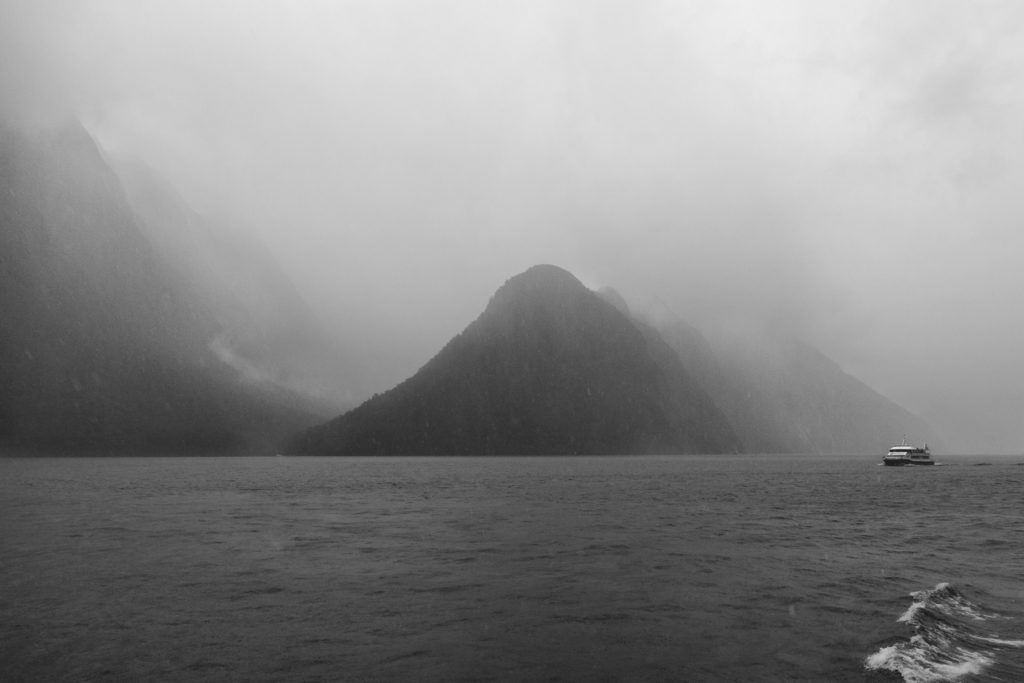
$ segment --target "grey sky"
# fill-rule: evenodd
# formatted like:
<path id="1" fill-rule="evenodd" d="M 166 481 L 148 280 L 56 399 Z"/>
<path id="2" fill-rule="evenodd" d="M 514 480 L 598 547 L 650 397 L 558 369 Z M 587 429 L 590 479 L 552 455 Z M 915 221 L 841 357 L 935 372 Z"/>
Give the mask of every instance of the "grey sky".
<path id="1" fill-rule="evenodd" d="M 1024 249 L 1024 4 L 1017 2 L 856 2 L 416 1 L 310 2 L 86 0 L 8 2 L 0 15 L 0 94 L 6 114 L 23 118 L 74 110 L 108 149 L 138 154 L 171 179 L 198 210 L 250 229 L 270 245 L 322 317 L 384 360 L 390 383 L 410 374 L 482 309 L 493 290 L 511 275 L 539 262 L 562 264 L 592 286 L 613 285 L 632 301 L 669 308 L 697 323 L 749 316 L 791 329 L 878 390 L 933 421 L 938 430 L 972 450 L 1024 451 L 1024 382 L 1021 261 Z"/>

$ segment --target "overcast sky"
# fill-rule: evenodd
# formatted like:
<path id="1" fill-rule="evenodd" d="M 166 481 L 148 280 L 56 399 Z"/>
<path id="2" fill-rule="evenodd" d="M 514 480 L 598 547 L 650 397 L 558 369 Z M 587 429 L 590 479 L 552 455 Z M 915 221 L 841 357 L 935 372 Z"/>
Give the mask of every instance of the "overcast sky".
<path id="1" fill-rule="evenodd" d="M 938 431 L 974 450 L 1024 451 L 1024 224 L 1024 2 L 862 1 L 420 1 L 0 0 L 0 96 L 5 114 L 39 121 L 72 110 L 110 151 L 138 154 L 170 179 L 199 211 L 246 227 L 270 246 L 323 318 L 361 343 L 374 342 L 396 381 L 410 374 L 478 314 L 495 288 L 510 276 L 540 261 L 563 265 L 591 286 L 613 285 L 631 300 L 668 308 L 699 324 L 746 315 L 794 331 L 876 389 L 932 421 Z"/>

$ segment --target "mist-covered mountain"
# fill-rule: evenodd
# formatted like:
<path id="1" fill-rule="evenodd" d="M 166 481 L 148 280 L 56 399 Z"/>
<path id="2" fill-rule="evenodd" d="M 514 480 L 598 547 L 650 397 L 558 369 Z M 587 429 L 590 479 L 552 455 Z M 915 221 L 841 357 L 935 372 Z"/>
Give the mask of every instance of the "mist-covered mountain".
<path id="1" fill-rule="evenodd" d="M 675 353 L 659 338 L 646 337 L 632 320 L 559 267 L 536 266 L 510 279 L 494 295 L 483 313 L 411 378 L 334 420 L 298 435 L 287 448 L 288 453 L 353 455 L 358 454 L 600 454 L 732 452 L 740 446 L 729 423 L 704 390 L 686 372 Z"/>
<path id="2" fill-rule="evenodd" d="M 283 387 L 316 401 L 326 409 L 354 406 L 358 397 L 366 396 L 368 383 L 341 340 L 336 340 L 313 314 L 267 249 L 259 242 L 221 223 L 215 225 L 192 209 L 163 178 L 140 160 L 113 159 L 111 164 L 123 186 L 127 200 L 149 242 L 216 320 L 219 332 L 209 345 L 218 358 L 249 380 Z"/>
<path id="3" fill-rule="evenodd" d="M 29 135 L 0 126 L 0 445 L 30 448 L 109 451 L 224 452 L 273 447 L 281 437 L 338 413 L 368 385 L 345 360 L 349 354 L 327 335 L 270 256 L 259 244 L 197 215 L 154 171 L 135 161 L 109 162 L 80 124 Z M 681 320 L 656 326 L 638 319 L 615 292 L 593 293 L 567 272 L 553 266 L 537 266 L 500 287 L 483 314 L 410 379 L 332 421 L 303 432 L 289 442 L 294 453 L 467 453 L 490 454 L 702 452 L 880 452 L 904 434 L 916 442 L 939 440 L 926 423 L 881 396 L 808 346 L 752 330 L 707 338 Z"/>
<path id="4" fill-rule="evenodd" d="M 680 319 L 659 326 L 662 336 L 677 352 L 686 367 L 729 418 L 746 452 L 785 453 L 882 453 L 904 436 L 917 443 L 925 442 L 941 448 L 941 441 L 930 425 L 845 372 L 833 361 L 807 344 L 752 326 L 745 326 L 741 329 L 720 330 L 708 337 Z"/>
<path id="5" fill-rule="evenodd" d="M 292 319 L 272 320 L 302 308 L 280 300 L 287 287 L 271 283 L 251 302 L 239 293 L 254 290 L 249 282 L 233 288 L 219 277 L 272 282 L 274 269 L 266 263 L 257 268 L 230 265 L 224 254 L 253 254 L 240 240 L 217 250 L 216 236 L 167 191 L 135 186 L 137 212 L 119 179 L 85 129 L 74 122 L 62 128 L 28 134 L 0 127 L 0 308 L 3 312 L 3 333 L 0 337 L 0 444 L 25 448 L 148 451 L 229 451 L 264 446 L 320 416 L 326 405 L 280 380 L 286 374 L 275 362 L 275 333 L 300 328 Z"/>
<path id="6" fill-rule="evenodd" d="M 299 434 L 288 446 L 289 452 L 328 454 L 522 454 L 696 452 L 833 453 L 881 453 L 904 434 L 921 441 L 938 441 L 930 426 L 846 373 L 821 353 L 804 344 L 759 332 L 717 336 L 713 345 L 698 330 L 679 320 L 656 326 L 632 315 L 625 301 L 611 289 L 594 294 L 568 273 L 553 266 L 537 266 L 509 280 L 493 297 L 483 314 L 410 379 L 334 420 Z"/>
<path id="7" fill-rule="evenodd" d="M 745 453 L 814 453 L 835 454 L 882 453 L 903 437 L 942 448 L 944 444 L 931 425 L 843 371 L 836 363 L 809 345 L 750 322 L 716 328 L 708 335 L 680 318 L 661 316 L 659 323 L 649 322 L 645 316 L 634 316 L 637 325 L 648 334 L 658 334 L 677 353 L 685 368 L 729 418 Z M 633 316 L 626 301 L 613 289 L 605 289 L 600 295 L 624 312 Z"/>

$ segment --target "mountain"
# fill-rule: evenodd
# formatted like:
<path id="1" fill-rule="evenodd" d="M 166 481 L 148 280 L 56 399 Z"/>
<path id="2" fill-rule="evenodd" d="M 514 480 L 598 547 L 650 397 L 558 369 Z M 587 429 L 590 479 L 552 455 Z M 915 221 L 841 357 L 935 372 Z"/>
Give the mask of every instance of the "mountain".
<path id="1" fill-rule="evenodd" d="M 902 437 L 941 446 L 940 438 L 927 423 L 842 370 L 836 363 L 809 345 L 753 327 L 714 334 L 710 341 L 695 328 L 679 319 L 660 326 L 662 336 L 676 351 L 685 367 L 729 418 L 746 452 L 789 453 L 883 453 Z"/>
<path id="2" fill-rule="evenodd" d="M 139 159 L 116 158 L 111 161 L 139 226 L 164 261 L 217 321 L 218 333 L 209 346 L 219 359 L 252 381 L 277 386 L 307 396 L 328 414 L 354 406 L 357 397 L 368 395 L 369 382 L 356 364 L 346 361 L 354 355 L 340 340 L 334 338 L 316 318 L 264 245 L 221 223 L 215 224 L 192 209 L 166 180 Z"/>
<path id="3" fill-rule="evenodd" d="M 108 160 L 82 126 L 74 124 L 30 134 L 0 127 L 0 447 L 47 452 L 247 452 L 272 449 L 283 436 L 320 422 L 348 406 L 370 386 L 343 346 L 327 335 L 264 247 L 195 213 L 157 173 L 138 162 Z M 499 289 L 482 315 L 409 380 L 336 419 L 303 432 L 289 443 L 296 453 L 525 453 L 770 452 L 847 453 L 881 452 L 900 437 L 936 445 L 938 438 L 926 423 L 867 387 L 810 346 L 755 330 L 706 337 L 683 321 L 657 325 L 633 317 L 625 301 L 612 290 L 596 294 L 555 266 L 539 266 L 513 278 Z"/>
<path id="4" fill-rule="evenodd" d="M 276 384 L 248 377 L 223 359 L 216 344 L 225 334 L 223 307 L 210 303 L 151 238 L 125 195 L 124 188 L 89 134 L 76 122 L 57 129 L 27 134 L 0 125 L 0 308 L 4 315 L 0 347 L 0 445 L 45 451 L 230 452 L 270 447 L 281 435 L 317 421 L 318 405 L 307 397 Z"/>
<path id="5" fill-rule="evenodd" d="M 411 378 L 331 421 L 297 435 L 286 449 L 288 453 L 349 455 L 452 454 L 509 455 L 732 452 L 740 445 L 723 413 L 685 371 L 676 354 L 659 338 L 645 335 L 632 320 L 561 268 L 542 264 L 510 279 L 494 294 L 484 312 Z"/>

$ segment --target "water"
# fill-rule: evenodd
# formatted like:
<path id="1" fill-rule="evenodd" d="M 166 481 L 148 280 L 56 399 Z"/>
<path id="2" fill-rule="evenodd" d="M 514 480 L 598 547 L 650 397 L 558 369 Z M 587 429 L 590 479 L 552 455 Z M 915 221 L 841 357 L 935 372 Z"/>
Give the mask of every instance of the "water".
<path id="1" fill-rule="evenodd" d="M 717 456 L 713 457 L 332 459 L 328 458 L 0 459 L 0 678 L 6 681 L 86 680 L 275 681 L 397 680 L 754 681 L 1024 680 L 1024 572 L 1023 459 L 996 459 L 983 468 L 964 458 L 933 468 L 884 468 L 871 458 Z"/>

